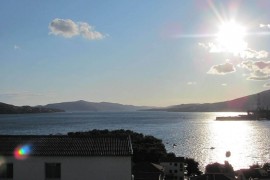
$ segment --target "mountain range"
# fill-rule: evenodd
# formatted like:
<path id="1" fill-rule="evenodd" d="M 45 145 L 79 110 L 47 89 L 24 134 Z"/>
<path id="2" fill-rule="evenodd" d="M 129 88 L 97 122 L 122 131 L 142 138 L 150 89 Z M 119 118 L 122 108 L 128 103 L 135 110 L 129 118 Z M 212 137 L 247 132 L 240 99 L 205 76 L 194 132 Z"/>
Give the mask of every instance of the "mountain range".
<path id="1" fill-rule="evenodd" d="M 27 106 L 15 106 L 3 103 L 0 103 L 0 114 L 7 114 L 30 113 L 45 113 L 49 112 L 70 111 L 81 111 L 104 112 L 108 111 L 112 112 L 135 111 L 157 111 L 180 112 L 222 112 L 231 111 L 240 112 L 249 110 L 253 110 L 259 107 L 264 108 L 270 107 L 270 90 L 259 93 L 235 99 L 228 101 L 212 103 L 205 103 L 199 104 L 195 103 L 191 104 L 183 104 L 165 107 L 160 108 L 156 108 L 144 106 L 140 106 L 126 105 L 116 103 L 104 102 L 89 102 L 81 100 L 77 101 L 48 104 L 43 106 L 37 106 L 33 107 Z"/>
<path id="2" fill-rule="evenodd" d="M 270 108 L 270 90 L 268 90 L 260 93 L 247 96 L 228 101 L 212 103 L 195 104 L 197 103 L 191 104 L 184 104 L 171 106 L 163 108 L 157 108 L 147 109 L 147 111 L 158 111 L 179 112 L 241 112 L 249 110 L 254 110 L 258 108 L 263 108 L 268 109 L 269 106 Z"/>
<path id="3" fill-rule="evenodd" d="M 90 111 L 99 112 L 112 111 L 116 112 L 129 111 L 136 111 L 149 108 L 151 107 L 141 106 L 125 105 L 116 103 L 102 102 L 89 102 L 81 100 L 77 101 L 71 102 L 53 103 L 55 104 L 48 104 L 42 107 L 46 108 L 61 109 L 65 111 Z"/>

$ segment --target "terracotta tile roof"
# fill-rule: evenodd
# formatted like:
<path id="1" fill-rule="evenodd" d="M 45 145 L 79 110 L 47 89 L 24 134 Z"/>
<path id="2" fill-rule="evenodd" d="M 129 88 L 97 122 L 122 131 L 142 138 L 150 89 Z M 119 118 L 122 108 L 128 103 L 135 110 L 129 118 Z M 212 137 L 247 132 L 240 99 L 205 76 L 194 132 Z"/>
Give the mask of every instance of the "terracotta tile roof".
<path id="1" fill-rule="evenodd" d="M 31 156 L 132 156 L 132 147 L 130 137 L 126 136 L 116 137 L 118 136 L 85 136 L 81 137 L 67 136 L 46 136 L 18 135 L 0 135 L 0 154 L 3 156 L 12 156 L 16 147 L 24 145 L 29 145 L 31 150 Z"/>

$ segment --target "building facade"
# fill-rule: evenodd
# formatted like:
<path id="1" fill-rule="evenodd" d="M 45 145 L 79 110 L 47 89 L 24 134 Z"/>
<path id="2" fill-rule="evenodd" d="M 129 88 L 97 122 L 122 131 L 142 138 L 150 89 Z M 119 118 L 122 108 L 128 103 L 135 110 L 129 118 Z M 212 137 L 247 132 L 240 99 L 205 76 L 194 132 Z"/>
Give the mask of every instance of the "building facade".
<path id="1" fill-rule="evenodd" d="M 129 137 L 80 137 L 58 136 L 0 136 L 0 179 L 9 180 L 20 180 L 24 179 L 31 180 L 73 180 L 77 179 L 82 180 L 126 180 L 131 179 L 131 163 L 132 149 L 130 139 Z"/>
<path id="2" fill-rule="evenodd" d="M 141 163 L 136 163 L 133 167 L 133 180 L 164 180 L 165 177 L 164 172 L 164 167 L 163 167 L 160 165 L 152 163 L 146 162 L 139 162 Z"/>
<path id="3" fill-rule="evenodd" d="M 160 165 L 164 167 L 166 179 L 171 180 L 169 179 L 176 180 L 184 180 L 185 178 L 186 173 L 187 173 L 186 169 L 187 165 L 184 162 L 184 157 L 173 157 L 171 158 L 166 158 L 161 160 Z"/>

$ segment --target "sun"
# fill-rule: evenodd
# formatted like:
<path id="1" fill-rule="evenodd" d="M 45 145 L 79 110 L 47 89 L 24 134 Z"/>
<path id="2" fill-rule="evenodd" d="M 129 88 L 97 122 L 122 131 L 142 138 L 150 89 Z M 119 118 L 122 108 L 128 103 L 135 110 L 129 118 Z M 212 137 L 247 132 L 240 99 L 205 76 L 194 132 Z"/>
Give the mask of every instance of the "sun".
<path id="1" fill-rule="evenodd" d="M 247 44 L 244 39 L 246 35 L 246 31 L 245 27 L 233 21 L 229 21 L 231 22 L 224 22 L 219 28 L 219 32 L 216 34 L 217 38 L 217 42 L 220 48 L 225 52 L 229 52 L 235 54 L 235 55 L 240 53 L 244 51 L 247 47 Z"/>

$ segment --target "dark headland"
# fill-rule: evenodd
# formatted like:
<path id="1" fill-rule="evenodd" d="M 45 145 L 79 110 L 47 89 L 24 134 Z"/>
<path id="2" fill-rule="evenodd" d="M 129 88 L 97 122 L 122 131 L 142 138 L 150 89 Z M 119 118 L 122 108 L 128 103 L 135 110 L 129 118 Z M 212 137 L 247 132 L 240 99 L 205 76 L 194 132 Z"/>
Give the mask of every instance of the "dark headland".
<path id="1" fill-rule="evenodd" d="M 49 108 L 38 107 L 24 106 L 16 106 L 8 104 L 2 103 L 0 101 L 0 114 L 21 114 L 38 113 L 47 113 L 60 112 L 64 112 L 64 110 Z"/>
<path id="2" fill-rule="evenodd" d="M 270 106 L 270 90 L 269 90 L 258 93 L 250 95 L 227 101 L 222 102 L 210 103 L 205 103 L 199 104 L 195 103 L 191 104 L 183 104 L 177 105 L 161 108 L 157 108 L 147 109 L 147 111 L 158 111 L 179 112 L 244 112 L 257 109 L 258 105 L 258 98 L 259 96 L 260 106 L 266 109 Z"/>

